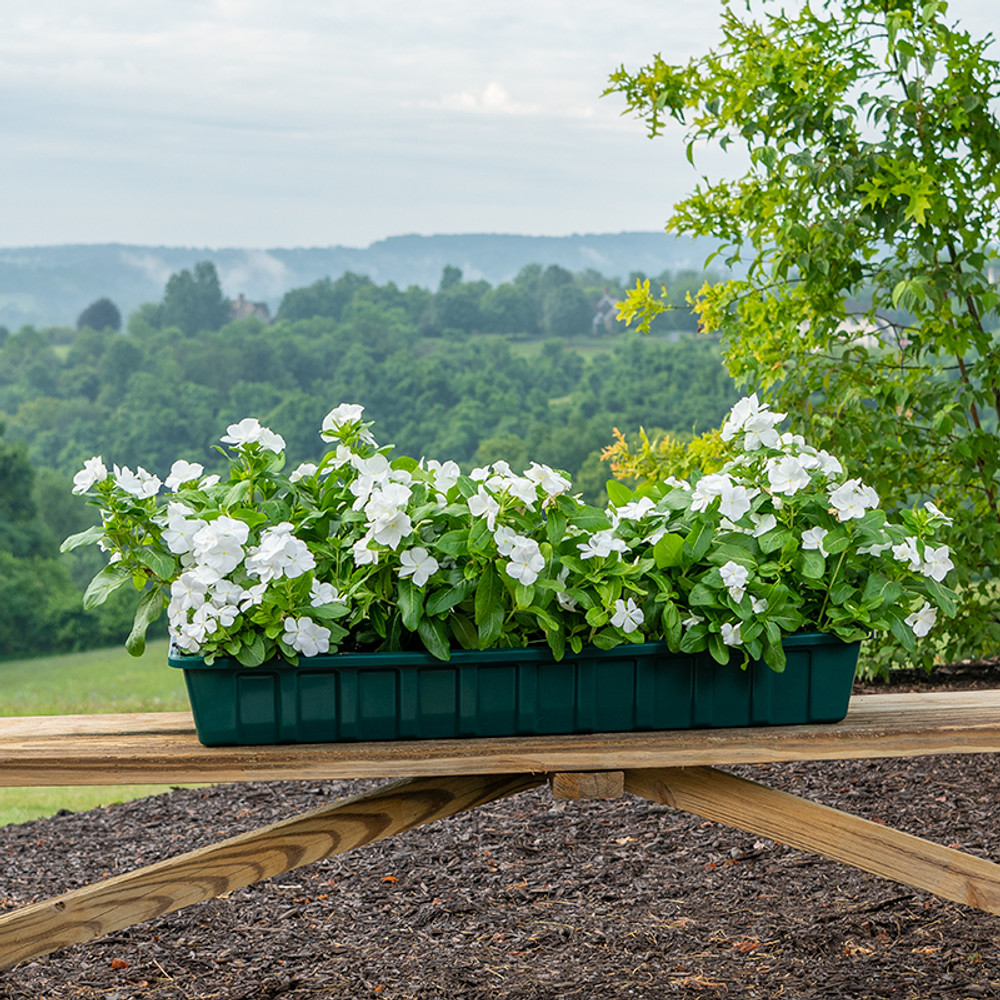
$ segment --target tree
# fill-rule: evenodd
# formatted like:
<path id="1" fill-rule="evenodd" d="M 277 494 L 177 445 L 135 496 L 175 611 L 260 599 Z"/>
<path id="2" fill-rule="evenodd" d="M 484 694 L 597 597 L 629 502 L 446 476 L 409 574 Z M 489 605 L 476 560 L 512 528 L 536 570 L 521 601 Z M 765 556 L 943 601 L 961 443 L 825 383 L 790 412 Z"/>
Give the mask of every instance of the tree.
<path id="1" fill-rule="evenodd" d="M 196 264 L 193 273 L 185 269 L 171 276 L 166 286 L 164 299 L 159 311 L 159 323 L 161 327 L 176 326 L 190 336 L 202 331 L 216 331 L 229 320 L 230 308 L 228 300 L 224 298 L 214 264 L 208 260 Z"/>
<path id="2" fill-rule="evenodd" d="M 452 265 L 446 265 L 443 269 L 438 291 L 442 292 L 460 284 L 463 277 L 463 273 L 461 269 Z"/>
<path id="3" fill-rule="evenodd" d="M 570 337 L 591 334 L 594 308 L 582 291 L 573 284 L 558 285 L 549 289 L 542 298 L 542 329 L 549 337 Z"/>
<path id="4" fill-rule="evenodd" d="M 696 305 L 704 327 L 725 333 L 729 369 L 745 382 L 762 388 L 819 444 L 847 458 L 858 475 L 873 475 L 888 506 L 931 499 L 954 519 L 949 542 L 962 601 L 958 621 L 941 639 L 937 652 L 949 659 L 993 653 L 1000 645 L 1000 476 L 1000 343 L 996 334 L 997 287 L 992 276 L 1000 233 L 1000 123 L 992 104 L 1000 91 L 1000 66 L 985 55 L 992 38 L 977 40 L 947 21 L 944 0 L 828 0 L 790 14 L 767 5 L 761 20 L 741 20 L 727 4 L 722 15 L 723 43 L 685 66 L 670 66 L 659 58 L 633 74 L 622 68 L 612 76 L 609 92 L 620 92 L 655 137 L 670 117 L 687 126 L 688 154 L 704 142 L 745 145 L 751 166 L 738 180 L 706 181 L 677 206 L 668 230 L 719 238 L 729 263 L 745 262 L 747 275 L 701 289 Z M 641 284 L 630 293 L 622 315 L 644 322 L 666 305 Z M 882 647 L 883 661 L 906 658 L 899 648 Z"/>
<path id="5" fill-rule="evenodd" d="M 81 330 L 85 328 L 97 331 L 108 329 L 120 332 L 122 319 L 118 307 L 109 299 L 105 297 L 93 302 L 80 313 L 76 323 L 76 329 Z"/>
<path id="6" fill-rule="evenodd" d="M 321 279 L 306 287 L 291 290 L 285 294 L 276 315 L 276 320 L 296 321 L 320 316 L 340 320 L 345 309 L 353 299 L 357 291 L 364 287 L 373 286 L 370 278 L 350 272 L 346 272 L 334 282 L 328 277 Z"/>

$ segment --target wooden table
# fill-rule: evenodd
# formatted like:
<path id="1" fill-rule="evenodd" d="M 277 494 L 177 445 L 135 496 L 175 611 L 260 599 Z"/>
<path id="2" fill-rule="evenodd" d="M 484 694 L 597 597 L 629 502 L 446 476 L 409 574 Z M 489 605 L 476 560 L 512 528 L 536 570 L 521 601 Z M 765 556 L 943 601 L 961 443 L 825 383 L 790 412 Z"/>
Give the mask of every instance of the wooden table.
<path id="1" fill-rule="evenodd" d="M 282 779 L 397 778 L 401 780 L 242 835 L 0 916 L 0 969 L 82 942 L 313 862 L 547 782 L 558 798 L 612 798 L 629 793 L 787 844 L 995 914 L 1000 914 L 1000 865 L 886 827 L 720 771 L 713 765 L 997 752 L 1000 748 L 1000 691 L 856 695 L 847 718 L 838 724 L 595 735 L 219 748 L 201 747 L 188 713 L 0 718 L 0 786 L 206 783 Z"/>

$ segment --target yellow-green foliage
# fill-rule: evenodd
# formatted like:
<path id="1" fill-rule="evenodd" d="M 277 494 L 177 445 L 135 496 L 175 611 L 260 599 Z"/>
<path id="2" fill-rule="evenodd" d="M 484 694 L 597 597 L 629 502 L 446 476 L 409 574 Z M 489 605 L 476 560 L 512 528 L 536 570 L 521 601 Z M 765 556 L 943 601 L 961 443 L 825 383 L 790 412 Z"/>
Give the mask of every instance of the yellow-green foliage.
<path id="1" fill-rule="evenodd" d="M 613 432 L 615 441 L 602 452 L 602 459 L 609 462 L 615 478 L 640 483 L 661 481 L 671 476 L 684 479 L 695 473 L 718 472 L 729 456 L 729 447 L 721 438 L 719 429 L 698 436 L 663 433 L 650 438 L 644 428 L 640 428 L 637 442 L 630 444 L 627 437 L 616 427 Z"/>

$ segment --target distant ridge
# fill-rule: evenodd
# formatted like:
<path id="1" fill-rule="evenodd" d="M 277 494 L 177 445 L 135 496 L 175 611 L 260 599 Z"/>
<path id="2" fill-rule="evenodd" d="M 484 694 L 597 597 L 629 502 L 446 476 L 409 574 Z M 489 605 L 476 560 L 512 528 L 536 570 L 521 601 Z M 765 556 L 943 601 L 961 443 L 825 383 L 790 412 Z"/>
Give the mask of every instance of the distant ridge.
<path id="1" fill-rule="evenodd" d="M 286 291 L 350 271 L 368 275 L 379 284 L 391 281 L 402 287 L 414 284 L 436 289 L 445 265 L 461 267 L 466 280 L 486 279 L 493 285 L 510 279 L 526 264 L 557 264 L 575 272 L 592 268 L 609 277 L 627 278 L 635 270 L 651 275 L 690 268 L 700 270 L 714 246 L 710 241 L 668 236 L 661 232 L 628 232 L 613 234 L 584 234 L 559 237 L 494 234 L 446 235 L 403 235 L 386 238 L 363 248 L 336 246 L 323 248 L 221 249 L 165 247 L 114 244 L 0 248 L 0 324 L 13 331 L 28 323 L 36 326 L 73 325 L 80 312 L 98 297 L 110 297 L 126 316 L 143 303 L 160 301 L 169 275 L 205 259 L 215 263 L 226 295 L 234 298 L 242 292 L 253 301 L 267 301 L 274 312 Z"/>

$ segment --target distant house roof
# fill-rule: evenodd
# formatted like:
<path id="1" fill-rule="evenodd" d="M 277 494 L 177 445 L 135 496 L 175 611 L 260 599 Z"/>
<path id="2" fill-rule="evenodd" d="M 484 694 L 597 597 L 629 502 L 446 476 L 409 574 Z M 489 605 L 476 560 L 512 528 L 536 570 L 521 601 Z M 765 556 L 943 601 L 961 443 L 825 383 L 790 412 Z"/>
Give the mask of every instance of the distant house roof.
<path id="1" fill-rule="evenodd" d="M 268 305 L 264 302 L 252 302 L 246 299 L 244 294 L 240 293 L 237 299 L 230 303 L 230 313 L 233 320 L 256 318 L 267 324 L 271 323 L 272 319 Z"/>

